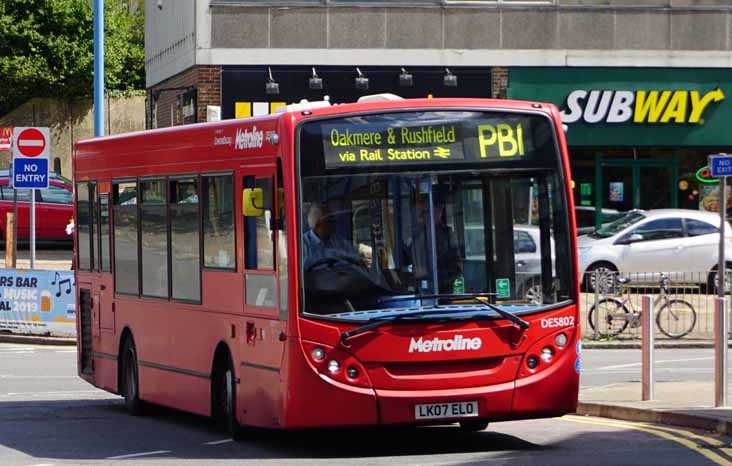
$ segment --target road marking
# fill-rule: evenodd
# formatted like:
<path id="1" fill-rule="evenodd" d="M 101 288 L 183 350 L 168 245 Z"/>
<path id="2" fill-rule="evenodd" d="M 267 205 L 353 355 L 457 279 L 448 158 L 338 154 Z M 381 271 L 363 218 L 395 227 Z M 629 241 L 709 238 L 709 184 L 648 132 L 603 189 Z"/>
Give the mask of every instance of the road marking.
<path id="1" fill-rule="evenodd" d="M 78 351 L 76 350 L 56 350 L 53 352 L 58 353 L 75 353 Z"/>
<path id="2" fill-rule="evenodd" d="M 233 442 L 233 439 L 229 438 L 230 439 L 218 440 L 219 441 L 204 442 L 204 445 L 217 445 L 226 443 Z"/>
<path id="3" fill-rule="evenodd" d="M 655 360 L 656 364 L 676 362 L 686 362 L 706 360 L 713 360 L 713 357 L 703 357 L 701 358 L 692 358 L 669 360 L 662 360 L 656 361 Z M 635 363 L 621 364 L 601 367 L 593 370 L 603 370 L 624 368 L 633 367 L 642 365 L 642 362 L 637 362 Z"/>
<path id="4" fill-rule="evenodd" d="M 670 428 L 659 428 L 658 426 L 647 424 L 641 424 L 588 417 L 582 418 L 576 418 L 565 416 L 560 419 L 570 422 L 582 423 L 610 427 L 615 427 L 631 429 L 645 432 L 680 444 L 695 452 L 699 453 L 720 466 L 732 466 L 732 461 L 729 460 L 699 445 L 688 439 L 681 436 L 678 431 Z M 667 431 L 677 432 L 677 435 L 673 435 Z"/>
<path id="5" fill-rule="evenodd" d="M 52 463 L 42 463 L 44 464 L 40 464 L 30 465 L 31 466 L 54 466 L 54 464 Z"/>
<path id="6" fill-rule="evenodd" d="M 114 460 L 118 459 L 137 458 L 135 457 L 150 456 L 164 454 L 171 453 L 171 450 L 159 450 L 153 451 L 136 453 L 107 457 L 106 459 Z"/>

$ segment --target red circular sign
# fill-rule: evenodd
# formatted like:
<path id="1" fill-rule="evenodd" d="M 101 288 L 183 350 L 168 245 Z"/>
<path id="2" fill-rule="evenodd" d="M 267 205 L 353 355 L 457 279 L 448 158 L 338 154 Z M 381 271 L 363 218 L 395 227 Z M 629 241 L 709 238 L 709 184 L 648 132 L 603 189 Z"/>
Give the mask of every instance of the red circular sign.
<path id="1" fill-rule="evenodd" d="M 34 128 L 29 128 L 22 131 L 18 136 L 16 140 L 16 147 L 21 154 L 26 157 L 35 157 L 43 153 L 46 146 L 46 140 L 42 132 Z"/>

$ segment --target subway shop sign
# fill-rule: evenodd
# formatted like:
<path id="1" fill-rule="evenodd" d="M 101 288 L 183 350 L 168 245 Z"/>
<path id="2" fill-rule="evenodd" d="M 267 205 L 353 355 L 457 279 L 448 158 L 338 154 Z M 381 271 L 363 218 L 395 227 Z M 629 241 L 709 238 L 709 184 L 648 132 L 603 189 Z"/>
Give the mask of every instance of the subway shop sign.
<path id="1" fill-rule="evenodd" d="M 417 166 L 421 165 L 474 163 L 555 161 L 552 155 L 553 140 L 550 120 L 545 116 L 511 113 L 468 111 L 426 111 L 422 112 L 406 112 L 365 115 L 327 120 L 307 124 L 303 129 L 303 143 L 310 147 L 301 152 L 317 160 L 326 169 L 379 166 Z"/>
<path id="2" fill-rule="evenodd" d="M 663 145 L 690 146 L 715 146 L 732 144 L 732 134 L 725 123 L 732 120 L 732 72 L 725 70 L 584 68 L 522 68 L 510 70 L 509 98 L 552 102 L 560 108 L 562 121 L 570 127 L 567 134 L 570 145 L 654 146 Z"/>

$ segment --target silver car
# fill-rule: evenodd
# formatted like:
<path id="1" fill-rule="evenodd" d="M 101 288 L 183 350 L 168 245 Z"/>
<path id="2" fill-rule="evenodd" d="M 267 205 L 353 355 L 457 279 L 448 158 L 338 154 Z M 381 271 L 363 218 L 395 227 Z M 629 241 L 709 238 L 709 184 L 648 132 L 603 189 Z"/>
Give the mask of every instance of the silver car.
<path id="1" fill-rule="evenodd" d="M 612 285 L 610 281 L 615 273 L 625 274 L 640 273 L 648 281 L 660 280 L 660 273 L 683 273 L 684 281 L 708 285 L 711 290 L 716 279 L 720 220 L 718 214 L 693 210 L 673 209 L 644 210 L 635 210 L 589 234 L 578 238 L 579 260 L 579 271 L 586 289 L 594 291 L 599 282 L 600 291 L 604 291 Z M 732 250 L 732 228 L 728 222 L 725 228 L 726 249 Z M 727 262 L 727 267 L 732 267 L 732 262 Z"/>

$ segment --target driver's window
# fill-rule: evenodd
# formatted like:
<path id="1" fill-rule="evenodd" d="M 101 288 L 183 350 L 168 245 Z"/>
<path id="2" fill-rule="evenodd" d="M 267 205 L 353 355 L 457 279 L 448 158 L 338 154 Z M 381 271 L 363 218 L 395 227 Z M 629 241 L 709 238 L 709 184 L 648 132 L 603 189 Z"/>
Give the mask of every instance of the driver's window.
<path id="1" fill-rule="evenodd" d="M 256 177 L 250 176 L 245 178 L 244 183 L 244 188 L 261 188 L 263 196 L 263 206 L 256 206 L 264 209 L 262 215 L 246 217 L 245 222 L 245 261 L 246 269 L 274 270 L 274 265 L 273 254 L 274 249 L 273 234 L 273 212 L 271 207 L 272 201 L 272 177 Z"/>
<path id="2" fill-rule="evenodd" d="M 262 192 L 262 205 L 255 205 L 262 210 L 261 215 L 244 217 L 244 254 L 246 271 L 245 275 L 245 299 L 247 305 L 273 308 L 277 306 L 276 281 L 273 273 L 275 260 L 274 245 L 275 223 L 273 188 L 273 176 L 244 176 L 243 183 L 243 188 L 259 188 Z"/>

